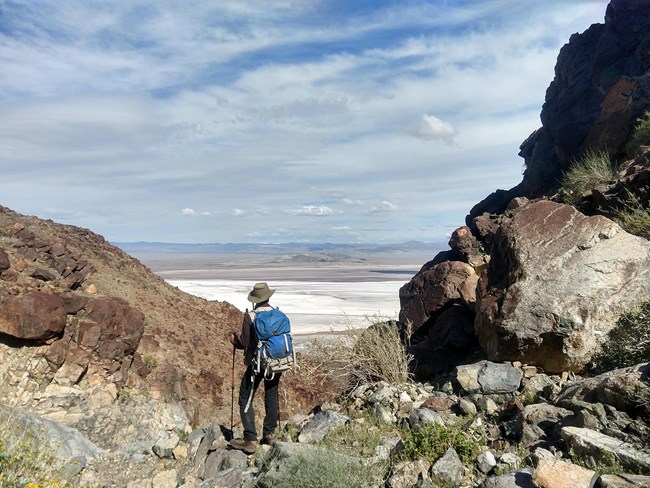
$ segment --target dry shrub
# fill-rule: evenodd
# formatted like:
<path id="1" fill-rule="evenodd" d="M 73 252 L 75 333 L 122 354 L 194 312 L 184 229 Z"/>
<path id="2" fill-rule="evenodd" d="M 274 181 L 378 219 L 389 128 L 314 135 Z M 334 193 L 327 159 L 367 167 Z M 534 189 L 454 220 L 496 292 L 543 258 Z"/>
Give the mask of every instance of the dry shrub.
<path id="1" fill-rule="evenodd" d="M 582 158 L 572 163 L 562 179 L 561 188 L 565 196 L 565 200 L 570 204 L 575 205 L 579 203 L 584 192 L 591 190 L 597 186 L 612 181 L 615 177 L 615 173 L 610 159 L 607 153 L 593 150 L 588 150 Z"/>
<path id="2" fill-rule="evenodd" d="M 308 352 L 310 368 L 301 373 L 307 376 L 322 375 L 338 380 L 343 388 L 352 388 L 359 384 L 380 381 L 392 383 L 405 383 L 411 378 L 409 366 L 412 359 L 401 339 L 398 325 L 394 320 L 375 321 L 368 329 L 350 329 L 344 333 L 331 337 L 311 341 L 308 346 Z"/>
<path id="3" fill-rule="evenodd" d="M 620 368 L 632 366 L 641 363 L 650 361 L 650 302 L 645 302 L 638 309 L 625 313 L 619 318 L 615 327 L 609 332 L 607 341 L 603 346 L 600 352 L 592 358 L 592 371 L 597 374 Z"/>

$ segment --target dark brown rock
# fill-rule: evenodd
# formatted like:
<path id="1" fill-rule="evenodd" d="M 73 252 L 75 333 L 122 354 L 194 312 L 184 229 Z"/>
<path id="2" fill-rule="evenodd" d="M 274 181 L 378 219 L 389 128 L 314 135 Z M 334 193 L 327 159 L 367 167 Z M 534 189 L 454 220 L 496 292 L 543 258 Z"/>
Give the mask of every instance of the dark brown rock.
<path id="1" fill-rule="evenodd" d="M 54 370 L 58 370 L 63 364 L 65 360 L 67 353 L 69 345 L 69 339 L 65 337 L 61 339 L 52 343 L 47 349 L 45 354 L 45 358 L 49 364 Z"/>
<path id="2" fill-rule="evenodd" d="M 613 0 L 608 7 L 605 24 L 594 24 L 582 34 L 574 34 L 560 52 L 555 70 L 555 77 L 548 89 L 541 116 L 543 127 L 522 144 L 520 154 L 525 158 L 527 167 L 524 177 L 524 185 L 529 192 L 539 195 L 556 186 L 564 170 L 588 148 L 607 151 L 614 156 L 621 153 L 635 122 L 650 106 L 650 55 L 650 33 L 648 15 L 650 4 L 647 0 Z"/>
<path id="3" fill-rule="evenodd" d="M 79 327 L 78 342 L 79 346 L 90 349 L 94 349 L 99 343 L 100 338 L 102 331 L 101 327 L 99 324 L 92 322 L 80 322 Z"/>
<path id="4" fill-rule="evenodd" d="M 8 297 L 0 309 L 0 332 L 19 339 L 42 341 L 58 335 L 64 330 L 66 323 L 66 315 L 63 300 L 57 296 L 42 292 L 32 292 L 25 295 Z"/>
<path id="5" fill-rule="evenodd" d="M 399 293 L 401 307 L 399 320 L 403 323 L 411 323 L 413 332 L 417 330 L 435 314 L 452 302 L 460 302 L 472 308 L 477 298 L 475 292 L 478 279 L 473 267 L 465 263 L 457 261 L 447 261 L 436 265 L 432 268 L 418 274 L 408 283 L 401 288 Z"/>
<path id="6" fill-rule="evenodd" d="M 66 313 L 71 314 L 77 314 L 80 310 L 84 308 L 87 303 L 89 299 L 86 297 L 77 293 L 67 292 L 60 295 L 63 300 L 65 305 Z"/>
<path id="7" fill-rule="evenodd" d="M 30 274 L 31 277 L 39 280 L 47 282 L 49 281 L 53 281 L 57 278 L 54 274 L 47 270 L 42 268 L 35 268 Z"/>
<path id="8" fill-rule="evenodd" d="M 139 311 L 133 308 L 123 299 L 101 297 L 90 301 L 86 307 L 88 311 L 87 318 L 101 326 L 100 342 L 104 342 L 113 340 L 124 344 L 123 348 L 103 346 L 101 357 L 112 357 L 116 350 L 123 350 L 125 355 L 134 353 L 144 332 L 144 315 Z"/>
<path id="9" fill-rule="evenodd" d="M 64 245 L 63 244 L 59 242 L 54 242 L 56 243 L 53 243 L 49 251 L 49 252 L 53 257 L 58 258 L 65 255 L 66 254 L 66 250 Z"/>
<path id="10" fill-rule="evenodd" d="M 464 226 L 457 229 L 453 232 L 449 242 L 449 246 L 455 254 L 458 260 L 469 264 L 474 267 L 480 266 L 480 265 L 485 263 L 484 258 L 480 251 L 480 247 L 478 241 L 472 234 L 468 226 Z"/>

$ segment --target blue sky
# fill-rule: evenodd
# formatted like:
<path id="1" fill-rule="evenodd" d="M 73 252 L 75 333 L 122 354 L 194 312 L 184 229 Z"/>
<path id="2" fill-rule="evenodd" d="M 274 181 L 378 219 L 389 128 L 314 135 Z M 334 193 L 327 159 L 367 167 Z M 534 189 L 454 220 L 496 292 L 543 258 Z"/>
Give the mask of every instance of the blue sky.
<path id="1" fill-rule="evenodd" d="M 519 144 L 540 125 L 539 114 L 559 50 L 573 32 L 581 32 L 604 17 L 607 0 L 443 0 L 417 1 L 218 0 L 190 2 L 178 0 L 0 0 L 0 204 L 20 212 L 92 229 L 112 241 L 213 242 L 385 242 L 446 240 L 475 203 L 497 188 L 509 188 L 520 182 L 523 160 L 517 156 Z"/>

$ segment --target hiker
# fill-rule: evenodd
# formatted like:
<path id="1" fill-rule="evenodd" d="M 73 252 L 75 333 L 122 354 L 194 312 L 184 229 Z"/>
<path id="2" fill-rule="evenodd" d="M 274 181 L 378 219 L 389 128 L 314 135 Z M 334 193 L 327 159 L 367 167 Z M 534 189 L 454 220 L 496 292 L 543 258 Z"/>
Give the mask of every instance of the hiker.
<path id="1" fill-rule="evenodd" d="M 281 373 L 276 373 L 272 375 L 271 379 L 267 379 L 264 371 L 256 372 L 254 368 L 254 361 L 258 339 L 253 324 L 257 312 L 274 310 L 269 303 L 270 297 L 274 294 L 275 290 L 269 288 L 265 282 L 255 284 L 247 299 L 253 304 L 253 310 L 245 313 L 240 335 L 234 332 L 230 335 L 230 342 L 238 349 L 244 349 L 244 361 L 247 368 L 241 380 L 239 392 L 239 402 L 240 414 L 244 431 L 242 439 L 232 439 L 229 444 L 232 448 L 243 451 L 248 454 L 253 454 L 256 449 L 258 439 L 255 425 L 255 416 L 252 403 L 256 391 L 261 381 L 264 380 L 265 396 L 265 415 L 263 425 L 261 444 L 272 444 L 274 440 L 274 432 L 277 426 L 279 406 L 278 401 L 278 387 Z"/>

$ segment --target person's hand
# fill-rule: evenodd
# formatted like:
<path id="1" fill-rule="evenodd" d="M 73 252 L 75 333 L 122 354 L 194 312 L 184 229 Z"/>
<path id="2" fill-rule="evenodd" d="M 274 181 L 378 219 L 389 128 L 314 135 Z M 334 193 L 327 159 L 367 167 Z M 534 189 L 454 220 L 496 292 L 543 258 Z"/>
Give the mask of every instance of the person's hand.
<path id="1" fill-rule="evenodd" d="M 229 337 L 229 341 L 233 346 L 235 343 L 235 334 L 233 333 L 231 333 Z"/>

